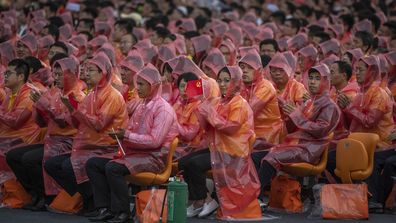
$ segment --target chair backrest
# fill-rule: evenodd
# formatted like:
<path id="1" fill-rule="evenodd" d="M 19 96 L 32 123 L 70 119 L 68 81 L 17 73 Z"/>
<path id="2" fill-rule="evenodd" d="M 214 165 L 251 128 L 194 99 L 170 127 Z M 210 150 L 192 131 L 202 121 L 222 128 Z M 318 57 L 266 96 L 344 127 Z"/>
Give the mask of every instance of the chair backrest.
<path id="1" fill-rule="evenodd" d="M 368 158 L 368 170 L 371 174 L 374 164 L 374 154 L 377 144 L 379 140 L 379 136 L 377 134 L 373 133 L 368 133 L 354 132 L 356 133 L 352 133 L 347 137 L 349 138 L 357 140 L 363 143 L 367 152 Z"/>
<path id="2" fill-rule="evenodd" d="M 169 151 L 166 164 L 165 163 L 165 168 L 163 172 L 155 175 L 155 179 L 153 180 L 153 184 L 161 184 L 167 182 L 170 176 L 172 171 L 172 167 L 173 157 L 175 151 L 178 144 L 178 138 L 176 137 L 172 142 L 170 145 Z"/>
<path id="3" fill-rule="evenodd" d="M 328 157 L 328 145 L 325 150 L 323 152 L 320 159 L 319 163 L 316 166 L 315 164 L 315 169 L 314 167 L 316 173 L 318 174 L 324 171 L 327 165 Z"/>
<path id="4" fill-rule="evenodd" d="M 369 162 L 367 153 L 363 143 L 357 140 L 348 138 L 338 141 L 336 151 L 336 167 L 335 172 L 338 177 L 340 177 L 343 183 L 352 183 L 351 175 L 351 171 L 366 170 Z"/>

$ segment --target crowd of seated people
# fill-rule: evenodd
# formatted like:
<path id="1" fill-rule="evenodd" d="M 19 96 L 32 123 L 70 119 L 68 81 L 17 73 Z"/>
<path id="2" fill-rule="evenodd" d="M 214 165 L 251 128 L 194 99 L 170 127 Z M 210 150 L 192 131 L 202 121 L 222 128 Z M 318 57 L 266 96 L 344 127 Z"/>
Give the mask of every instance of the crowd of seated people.
<path id="1" fill-rule="evenodd" d="M 200 0 L 192 1 L 170 0 L 121 0 L 41 1 L 20 0 L 0 2 L 0 185 L 15 178 L 33 199 L 22 208 L 34 211 L 44 211 L 62 189 L 71 196 L 80 193 L 84 205 L 78 214 L 88 217 L 90 221 L 127 222 L 130 217 L 129 183 L 124 176 L 145 172 L 162 173 L 166 166 L 170 146 L 175 137 L 179 140 L 173 160 L 188 186 L 187 217 L 206 217 L 218 209 L 218 216 L 233 218 L 261 217 L 248 212 L 259 209 L 272 180 L 285 164 L 304 162 L 317 165 L 324 152 L 328 152 L 327 171 L 336 182 L 341 180 L 335 175 L 337 142 L 355 132 L 376 133 L 379 137 L 374 156 L 374 166 L 371 176 L 365 180 L 370 193 L 369 204 L 382 209 L 393 188 L 396 175 L 396 127 L 396 2 L 380 0 L 328 1 Z M 207 186 L 208 170 L 213 174 L 214 193 Z"/>

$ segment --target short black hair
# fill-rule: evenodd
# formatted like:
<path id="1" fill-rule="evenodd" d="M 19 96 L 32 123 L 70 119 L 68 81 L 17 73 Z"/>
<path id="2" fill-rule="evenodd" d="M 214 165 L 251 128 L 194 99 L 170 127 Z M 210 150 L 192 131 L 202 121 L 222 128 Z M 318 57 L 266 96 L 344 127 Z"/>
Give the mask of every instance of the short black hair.
<path id="1" fill-rule="evenodd" d="M 173 41 L 175 41 L 177 39 L 176 35 L 175 35 L 171 33 L 169 34 L 164 38 L 168 38 L 172 40 Z"/>
<path id="2" fill-rule="evenodd" d="M 62 53 L 58 53 L 56 54 L 51 58 L 50 63 L 51 68 L 55 62 L 61 59 L 67 58 L 69 56 L 66 54 Z"/>
<path id="3" fill-rule="evenodd" d="M 83 34 L 87 36 L 87 40 L 89 41 L 93 39 L 94 38 L 92 34 L 90 32 L 86 31 L 81 31 L 77 34 Z"/>
<path id="4" fill-rule="evenodd" d="M 315 33 L 311 34 L 313 35 L 311 36 L 320 38 L 320 43 L 322 43 L 331 39 L 330 35 L 328 33 L 324 32 L 319 32 Z"/>
<path id="5" fill-rule="evenodd" d="M 271 60 L 271 57 L 267 55 L 261 55 L 260 58 L 261 58 L 262 66 L 263 68 L 267 66 Z"/>
<path id="6" fill-rule="evenodd" d="M 17 74 L 18 75 L 22 73 L 24 76 L 24 82 L 26 83 L 29 77 L 29 66 L 27 62 L 26 64 L 26 61 L 22 59 L 13 59 L 8 63 L 8 67 L 13 66 L 15 66 L 15 70 Z"/>
<path id="7" fill-rule="evenodd" d="M 283 24 L 285 22 L 286 16 L 284 12 L 282 11 L 277 11 L 273 13 L 272 12 L 271 17 L 273 17 L 275 19 L 281 20 L 279 21 Z"/>
<path id="8" fill-rule="evenodd" d="M 207 18 L 211 18 L 212 16 L 212 11 L 206 7 L 200 7 L 201 10 L 204 11 L 205 15 L 206 13 Z"/>
<path id="9" fill-rule="evenodd" d="M 197 16 L 194 20 L 197 28 L 197 30 L 199 30 L 205 27 L 206 25 L 210 20 L 208 18 L 201 15 Z"/>
<path id="10" fill-rule="evenodd" d="M 52 47 L 59 47 L 63 49 L 66 53 L 66 54 L 70 53 L 68 52 L 68 48 L 67 46 L 64 42 L 58 41 L 56 42 L 49 47 L 50 50 Z"/>
<path id="11" fill-rule="evenodd" d="M 155 27 L 155 29 L 154 29 L 157 35 L 162 38 L 166 38 L 170 33 L 171 35 L 171 33 L 168 29 L 164 27 L 158 26 L 159 27 Z"/>
<path id="12" fill-rule="evenodd" d="M 183 80 L 187 82 L 190 81 L 195 80 L 199 80 L 199 79 L 196 74 L 195 74 L 191 72 L 187 72 L 182 74 L 178 77 L 177 82 L 177 86 L 179 87 L 181 80 Z"/>
<path id="13" fill-rule="evenodd" d="M 290 19 L 286 19 L 286 23 L 287 22 L 289 21 L 291 24 L 292 28 L 297 28 L 297 32 L 299 31 L 301 26 L 300 21 L 299 19 L 293 18 L 288 18 Z"/>
<path id="14" fill-rule="evenodd" d="M 344 61 L 342 61 L 338 60 L 340 61 L 336 61 L 333 63 L 337 64 L 338 68 L 338 71 L 341 73 L 345 73 L 348 81 L 349 81 L 352 75 L 352 69 L 351 65 Z"/>
<path id="15" fill-rule="evenodd" d="M 29 56 L 25 58 L 24 57 L 25 62 L 29 65 L 29 69 L 32 69 L 32 73 L 36 73 L 39 70 L 44 67 L 39 59 L 33 56 Z"/>
<path id="16" fill-rule="evenodd" d="M 323 32 L 324 32 L 324 28 L 320 26 L 316 25 L 311 25 L 308 27 L 308 31 L 309 35 L 313 35 L 314 33 Z"/>
<path id="17" fill-rule="evenodd" d="M 201 34 L 196 31 L 188 31 L 183 34 L 186 39 L 190 39 L 194 37 L 201 36 L 199 35 Z"/>
<path id="18" fill-rule="evenodd" d="M 121 19 L 117 21 L 116 22 L 114 25 L 115 26 L 117 25 L 123 29 L 126 30 L 127 33 L 131 33 L 133 29 L 136 25 L 136 22 L 132 19 Z"/>
<path id="19" fill-rule="evenodd" d="M 375 30 L 375 32 L 377 32 L 381 25 L 381 21 L 380 19 L 377 15 L 373 14 L 371 15 L 370 15 L 368 19 L 371 21 L 374 26 Z"/>
<path id="20" fill-rule="evenodd" d="M 373 40 L 374 38 L 372 34 L 366 31 L 359 31 L 355 33 L 355 38 L 358 38 L 362 40 L 363 46 L 368 47 L 367 49 L 371 48 L 373 43 Z"/>
<path id="21" fill-rule="evenodd" d="M 53 16 L 49 18 L 48 17 L 48 22 L 49 20 L 50 24 L 52 24 L 58 27 L 58 28 L 64 25 L 65 24 L 62 18 L 58 16 Z"/>
<path id="22" fill-rule="evenodd" d="M 312 8 L 305 4 L 304 4 L 300 6 L 296 9 L 302 12 L 306 17 L 310 17 L 311 16 L 313 12 Z"/>
<path id="23" fill-rule="evenodd" d="M 339 17 L 342 20 L 343 24 L 347 26 L 347 30 L 345 31 L 351 31 L 352 27 L 353 29 L 354 23 L 354 17 L 350 14 L 344 14 Z"/>
<path id="24" fill-rule="evenodd" d="M 48 29 L 48 32 L 54 39 L 56 42 L 59 38 L 59 28 L 56 26 L 52 24 L 47 24 L 49 25 L 44 26 L 44 29 Z"/>
<path id="25" fill-rule="evenodd" d="M 274 39 L 265 39 L 261 41 L 259 45 L 259 46 L 261 50 L 262 45 L 272 45 L 276 52 L 280 51 L 279 46 L 276 40 Z"/>
<path id="26" fill-rule="evenodd" d="M 77 27 L 79 26 L 81 22 L 84 22 L 85 25 L 89 27 L 90 30 L 93 30 L 94 28 L 94 20 L 92 19 L 84 18 L 79 20 L 78 19 Z"/>
<path id="27" fill-rule="evenodd" d="M 87 9 L 86 7 L 82 12 L 84 12 L 91 15 L 94 19 L 95 18 L 98 16 L 98 12 L 96 8 L 91 6 L 92 5 L 87 5 Z M 93 5 L 96 3 L 94 2 L 91 4 Z"/>

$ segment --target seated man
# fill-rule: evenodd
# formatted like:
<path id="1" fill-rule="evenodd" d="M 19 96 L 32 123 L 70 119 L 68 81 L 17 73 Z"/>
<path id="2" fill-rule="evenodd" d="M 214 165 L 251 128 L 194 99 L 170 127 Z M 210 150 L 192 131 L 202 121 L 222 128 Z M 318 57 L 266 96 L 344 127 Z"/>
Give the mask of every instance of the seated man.
<path id="1" fill-rule="evenodd" d="M 137 90 L 139 95 L 143 100 L 132 115 L 129 121 L 126 129 L 119 128 L 114 132 L 109 131 L 109 133 L 114 139 L 121 140 L 122 147 L 119 154 L 115 154 L 114 159 L 106 157 L 94 157 L 89 159 L 86 165 L 87 173 L 91 182 L 94 196 L 95 206 L 99 211 L 99 215 L 90 219 L 91 221 L 122 222 L 128 222 L 130 214 L 129 210 L 128 187 L 127 183 L 124 178 L 127 175 L 143 172 L 151 172 L 160 173 L 164 170 L 169 149 L 172 140 L 176 137 L 178 132 L 176 119 L 176 115 L 172 107 L 161 96 L 161 78 L 159 72 L 152 64 L 148 64 L 141 70 L 137 74 Z"/>
<path id="2" fill-rule="evenodd" d="M 4 75 L 5 79 L 4 83 L 5 87 L 9 89 L 3 102 L 0 107 L 0 182 L 4 182 L 14 176 L 5 161 L 5 154 L 15 146 L 22 143 L 31 144 L 38 142 L 40 133 L 41 132 L 40 127 L 36 124 L 32 114 L 33 106 L 34 102 L 30 98 L 31 89 L 28 85 L 27 82 L 29 75 L 29 66 L 23 59 L 15 59 L 9 62 L 7 69 Z"/>
<path id="3" fill-rule="evenodd" d="M 78 61 L 74 58 L 69 57 L 60 60 L 55 63 L 53 71 L 55 79 L 55 86 L 43 93 L 43 92 L 33 90 L 30 97 L 35 103 L 35 110 L 34 115 L 37 123 L 42 127 L 48 126 L 44 144 L 35 144 L 16 148 L 8 152 L 6 157 L 8 165 L 11 167 L 18 180 L 22 185 L 32 196 L 32 202 L 24 208 L 38 211 L 45 210 L 45 195 L 55 195 L 60 191 L 54 181 L 43 171 L 42 162 L 54 156 L 70 153 L 74 135 L 76 134 L 77 130 L 71 126 L 67 119 L 68 115 L 68 108 L 60 101 L 64 99 L 68 101 L 68 106 L 78 107 L 78 103 L 82 101 L 84 94 L 77 86 L 79 67 Z"/>
<path id="4" fill-rule="evenodd" d="M 376 56 L 368 56 L 360 59 L 357 65 L 357 71 L 356 73 L 357 81 L 360 87 L 360 94 L 353 101 L 343 94 L 338 97 L 338 104 L 346 115 L 346 117 L 350 123 L 350 132 L 369 132 L 378 134 L 380 138 L 380 142 L 377 144 L 380 149 L 388 148 L 391 144 L 387 138 L 394 128 L 394 124 L 392 114 L 392 102 L 389 96 L 386 92 L 380 85 L 381 78 L 380 76 L 378 62 Z"/>
<path id="5" fill-rule="evenodd" d="M 85 166 L 86 161 L 93 156 L 98 155 L 112 157 L 115 150 L 116 141 L 109 136 L 107 132 L 114 128 L 124 127 L 128 117 L 125 106 L 125 102 L 122 96 L 111 84 L 111 64 L 107 56 L 101 51 L 86 63 L 86 77 L 92 86 L 94 90 L 88 94 L 76 109 L 69 106 L 72 122 L 78 129 L 76 136 L 74 137 L 71 154 L 65 154 L 53 157 L 47 160 L 44 167 L 47 173 L 71 196 L 78 192 L 81 194 L 84 200 L 84 206 L 82 213 L 91 214 L 89 204 L 92 197 L 91 186 L 86 175 Z M 67 103 L 63 99 L 62 102 Z"/>
<path id="6" fill-rule="evenodd" d="M 330 80 L 332 87 L 330 91 L 330 97 L 334 102 L 339 103 L 338 98 L 346 96 L 350 101 L 353 101 L 359 91 L 359 85 L 355 82 L 349 82 L 352 75 L 352 70 L 351 65 L 343 61 L 335 61 L 330 67 Z M 328 160 L 326 169 L 335 177 L 334 172 L 335 167 L 336 169 L 336 154 L 335 145 L 336 141 L 348 137 L 349 133 L 349 129 L 350 123 L 347 118 L 347 113 L 341 112 L 340 122 L 338 123 L 337 127 L 334 131 L 333 139 L 335 140 L 330 146 Z"/>
<path id="7" fill-rule="evenodd" d="M 277 91 L 278 102 L 281 109 L 285 103 L 293 103 L 297 105 L 301 104 L 310 97 L 308 93 L 303 84 L 295 80 L 291 68 L 288 63 L 285 57 L 281 54 L 276 54 L 269 64 L 271 77 L 273 83 Z"/>
<path id="8" fill-rule="evenodd" d="M 317 163 L 330 141 L 329 136 L 335 128 L 339 121 L 340 116 L 340 112 L 336 104 L 329 97 L 330 82 L 329 77 L 329 70 L 326 65 L 322 64 L 311 68 L 308 72 L 308 88 L 312 98 L 310 100 L 298 107 L 292 104 L 288 104 L 283 107 L 283 111 L 289 118 L 290 126 L 294 125 L 295 131 L 288 129 L 288 132 L 294 132 L 287 135 L 283 144 L 273 147 L 261 162 L 259 167 L 258 172 L 261 183 L 262 191 L 261 196 L 263 196 L 263 189 L 270 184 L 272 178 L 282 166 L 282 164 L 289 163 L 294 163 L 305 162 L 313 164 Z"/>
<path id="9" fill-rule="evenodd" d="M 243 84 L 241 94 L 248 102 L 252 109 L 254 114 L 254 128 L 257 138 L 263 140 L 268 143 L 275 144 L 279 144 L 283 128 L 283 125 L 277 99 L 276 91 L 271 82 L 263 78 L 262 71 L 261 59 L 258 53 L 254 50 L 250 51 L 240 60 L 239 65 L 243 72 L 242 79 L 243 77 Z"/>

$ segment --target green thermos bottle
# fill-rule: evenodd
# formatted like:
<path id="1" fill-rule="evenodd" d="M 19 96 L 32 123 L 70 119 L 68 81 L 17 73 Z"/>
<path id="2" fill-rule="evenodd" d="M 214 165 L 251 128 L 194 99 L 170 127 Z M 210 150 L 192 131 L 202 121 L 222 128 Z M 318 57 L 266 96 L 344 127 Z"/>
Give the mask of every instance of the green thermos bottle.
<path id="1" fill-rule="evenodd" d="M 167 222 L 170 223 L 185 223 L 186 221 L 187 208 L 188 196 L 188 188 L 186 183 L 180 179 L 168 183 L 167 190 Z"/>

